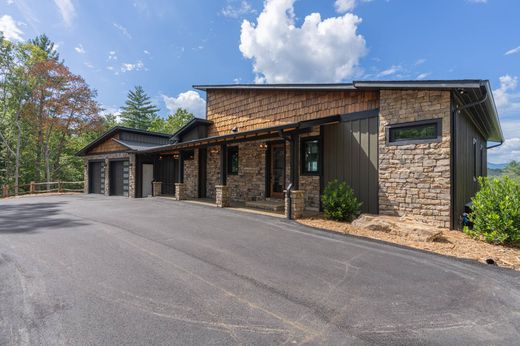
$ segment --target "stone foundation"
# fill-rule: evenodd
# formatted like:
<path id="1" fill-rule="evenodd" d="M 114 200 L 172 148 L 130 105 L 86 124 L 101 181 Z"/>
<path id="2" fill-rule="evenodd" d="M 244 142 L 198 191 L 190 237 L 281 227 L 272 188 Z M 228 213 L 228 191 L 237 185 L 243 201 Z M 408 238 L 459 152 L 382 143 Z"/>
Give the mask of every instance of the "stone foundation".
<path id="1" fill-rule="evenodd" d="M 215 186 L 216 194 L 216 206 L 222 208 L 229 207 L 231 201 L 230 196 L 229 187 L 224 185 L 217 185 Z"/>

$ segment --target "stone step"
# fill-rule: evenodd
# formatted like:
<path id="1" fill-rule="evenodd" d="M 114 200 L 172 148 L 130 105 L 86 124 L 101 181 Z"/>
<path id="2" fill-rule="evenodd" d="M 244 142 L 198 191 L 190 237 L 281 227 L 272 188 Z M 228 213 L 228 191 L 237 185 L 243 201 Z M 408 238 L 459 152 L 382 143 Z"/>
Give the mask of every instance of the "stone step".
<path id="1" fill-rule="evenodd" d="M 245 202 L 245 207 L 260 209 L 272 211 L 284 211 L 285 205 L 285 204 L 284 200 L 280 199 L 267 199 L 269 200 L 249 201 Z"/>

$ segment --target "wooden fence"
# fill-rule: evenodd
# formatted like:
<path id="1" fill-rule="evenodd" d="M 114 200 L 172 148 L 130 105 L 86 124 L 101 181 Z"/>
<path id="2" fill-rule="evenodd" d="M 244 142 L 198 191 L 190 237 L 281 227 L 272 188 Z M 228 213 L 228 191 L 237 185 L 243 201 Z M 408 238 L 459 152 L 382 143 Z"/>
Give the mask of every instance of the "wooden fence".
<path id="1" fill-rule="evenodd" d="M 39 182 L 41 183 L 31 182 L 30 184 L 18 185 L 19 186 L 6 184 L 2 186 L 2 198 L 8 198 L 6 197 L 34 194 L 56 193 L 77 192 L 84 192 L 84 181 L 68 182 L 58 181 L 56 182 Z"/>

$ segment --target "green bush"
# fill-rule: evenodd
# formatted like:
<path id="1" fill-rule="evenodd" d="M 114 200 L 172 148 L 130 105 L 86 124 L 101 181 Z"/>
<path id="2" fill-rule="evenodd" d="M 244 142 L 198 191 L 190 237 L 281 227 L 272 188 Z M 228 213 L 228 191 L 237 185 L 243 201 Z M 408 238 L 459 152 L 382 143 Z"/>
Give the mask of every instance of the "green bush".
<path id="1" fill-rule="evenodd" d="M 507 177 L 490 179 L 491 178 L 479 178 L 480 190 L 472 200 L 473 204 L 472 208 L 472 212 L 469 216 L 469 220 L 474 224 L 472 229 L 465 227 L 464 232 L 473 237 L 478 238 L 482 238 L 491 243 L 498 244 L 506 243 L 509 244 L 520 244 L 520 185 Z"/>
<path id="2" fill-rule="evenodd" d="M 334 180 L 328 183 L 321 197 L 323 209 L 326 217 L 334 220 L 351 222 L 353 220 L 360 214 L 360 208 L 362 204 L 355 195 L 351 187 L 344 182 L 339 182 L 338 180 Z"/>

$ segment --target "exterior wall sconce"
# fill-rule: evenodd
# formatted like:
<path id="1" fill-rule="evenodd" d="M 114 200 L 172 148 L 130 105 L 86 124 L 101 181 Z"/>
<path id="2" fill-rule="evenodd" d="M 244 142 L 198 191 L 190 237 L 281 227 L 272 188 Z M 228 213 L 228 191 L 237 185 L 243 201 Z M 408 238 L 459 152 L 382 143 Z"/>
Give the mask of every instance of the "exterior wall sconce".
<path id="1" fill-rule="evenodd" d="M 175 159 L 179 159 L 180 157 L 180 155 L 178 154 L 174 154 L 173 157 Z"/>
<path id="2" fill-rule="evenodd" d="M 213 146 L 211 150 L 210 148 L 210 153 L 213 154 L 217 154 L 219 152 L 218 148 L 214 147 Z"/>
<path id="3" fill-rule="evenodd" d="M 268 147 L 269 146 L 265 143 L 261 143 L 259 146 L 260 149 L 262 150 L 266 150 Z"/>

